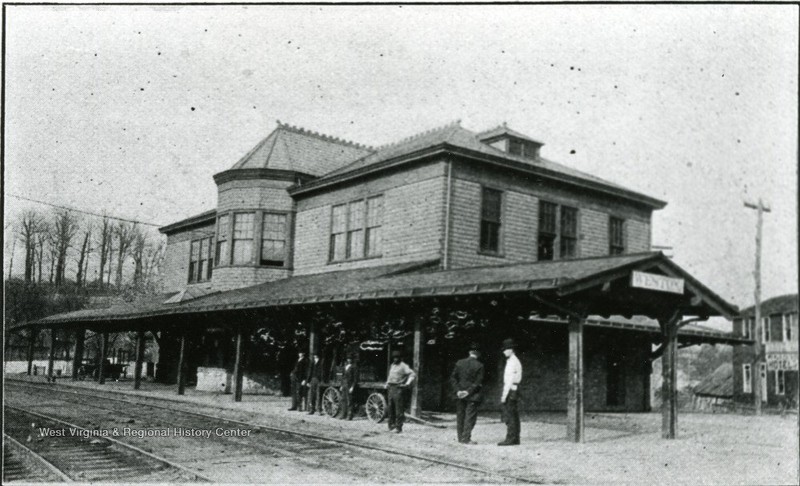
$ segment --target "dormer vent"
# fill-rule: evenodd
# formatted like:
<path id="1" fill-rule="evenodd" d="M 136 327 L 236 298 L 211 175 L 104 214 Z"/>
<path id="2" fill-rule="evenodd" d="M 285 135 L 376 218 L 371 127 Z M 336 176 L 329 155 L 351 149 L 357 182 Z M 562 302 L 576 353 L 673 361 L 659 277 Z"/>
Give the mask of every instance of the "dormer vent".
<path id="1" fill-rule="evenodd" d="M 539 151 L 543 143 L 533 139 L 521 133 L 509 128 L 504 122 L 503 124 L 493 129 L 478 134 L 478 138 L 482 142 L 509 154 L 516 156 L 534 160 L 539 157 Z"/>

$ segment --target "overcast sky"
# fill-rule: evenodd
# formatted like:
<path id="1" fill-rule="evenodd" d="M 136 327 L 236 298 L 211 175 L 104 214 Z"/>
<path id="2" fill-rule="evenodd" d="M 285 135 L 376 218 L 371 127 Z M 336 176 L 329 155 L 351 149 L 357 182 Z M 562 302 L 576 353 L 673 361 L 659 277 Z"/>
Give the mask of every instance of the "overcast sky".
<path id="1" fill-rule="evenodd" d="M 513 128 L 545 142 L 541 155 L 669 202 L 667 208 L 654 214 L 653 244 L 669 246 L 676 262 L 731 302 L 742 307 L 752 304 L 756 215 L 743 207 L 743 199 L 763 197 L 773 206 L 764 223 L 763 296 L 797 292 L 797 122 L 798 10 L 796 6 L 644 6 L 627 6 L 155 7 L 7 6 L 5 163 L 6 225 L 25 204 L 10 197 L 9 193 L 164 224 L 216 207 L 216 189 L 211 176 L 228 168 L 274 128 L 277 120 L 375 146 L 459 119 L 466 128 L 482 131 L 505 121 Z M 11 244 L 7 235 L 4 272 Z"/>

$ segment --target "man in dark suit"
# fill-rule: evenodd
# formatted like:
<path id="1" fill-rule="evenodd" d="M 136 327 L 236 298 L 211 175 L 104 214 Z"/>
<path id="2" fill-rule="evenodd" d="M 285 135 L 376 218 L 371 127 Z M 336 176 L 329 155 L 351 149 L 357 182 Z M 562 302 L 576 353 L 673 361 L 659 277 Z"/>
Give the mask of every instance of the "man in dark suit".
<path id="1" fill-rule="evenodd" d="M 322 373 L 323 369 L 318 350 L 313 355 L 312 359 L 309 363 L 308 368 L 308 372 L 306 380 L 308 387 L 308 406 L 309 410 L 308 414 L 314 415 L 318 407 L 321 413 L 322 412 L 321 401 L 321 395 L 319 392 L 320 384 L 322 381 Z"/>
<path id="2" fill-rule="evenodd" d="M 302 409 L 302 402 L 305 395 L 304 390 L 306 381 L 308 362 L 304 352 L 298 352 L 298 358 L 291 373 L 292 406 L 288 410 L 295 411 Z"/>
<path id="3" fill-rule="evenodd" d="M 478 359 L 480 354 L 477 343 L 472 343 L 469 347 L 469 357 L 459 360 L 456 364 L 450 378 L 451 385 L 456 394 L 457 402 L 457 424 L 458 442 L 466 444 L 476 444 L 470 438 L 477 419 L 477 410 L 482 398 L 481 390 L 484 374 L 484 366 Z"/>
<path id="4" fill-rule="evenodd" d="M 341 401 L 340 400 L 341 410 L 341 419 L 352 420 L 353 418 L 353 403 L 352 396 L 357 380 L 357 373 L 355 365 L 355 357 L 351 354 L 347 356 L 344 368 L 342 374 L 342 379 L 340 387 Z"/>

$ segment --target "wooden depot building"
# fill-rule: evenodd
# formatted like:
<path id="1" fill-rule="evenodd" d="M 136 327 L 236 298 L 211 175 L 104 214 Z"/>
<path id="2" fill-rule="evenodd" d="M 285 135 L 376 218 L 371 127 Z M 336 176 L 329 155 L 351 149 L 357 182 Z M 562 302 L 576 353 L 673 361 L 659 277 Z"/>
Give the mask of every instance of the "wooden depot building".
<path id="1" fill-rule="evenodd" d="M 389 349 L 403 349 L 420 376 L 411 396 L 411 413 L 454 407 L 446 379 L 455 361 L 465 355 L 468 341 L 480 342 L 487 371 L 484 408 L 497 408 L 502 379 L 501 340 L 511 336 L 518 342 L 524 373 L 520 389 L 525 410 L 567 410 L 569 440 L 582 441 L 584 411 L 649 411 L 651 361 L 663 355 L 663 437 L 674 438 L 676 423 L 675 359 L 677 346 L 704 343 L 749 344 L 747 337 L 707 331 L 690 324 L 714 316 L 734 317 L 739 311 L 659 252 L 651 252 L 651 214 L 667 203 L 541 157 L 541 142 L 503 125 L 476 133 L 454 123 L 376 149 L 278 122 L 277 128 L 228 170 L 213 176 L 218 188 L 217 208 L 161 228 L 168 241 L 164 280 L 166 294 L 145 302 L 58 315 L 27 325 L 32 331 L 76 332 L 80 346 L 87 330 L 103 334 L 137 330 L 141 351 L 146 332 L 159 336 L 159 379 L 209 390 L 230 391 L 238 401 L 243 393 L 280 389 L 298 349 L 321 351 L 331 382 L 346 352 L 357 350 L 364 388 L 380 388 Z M 139 386 L 140 364 L 133 385 Z"/>

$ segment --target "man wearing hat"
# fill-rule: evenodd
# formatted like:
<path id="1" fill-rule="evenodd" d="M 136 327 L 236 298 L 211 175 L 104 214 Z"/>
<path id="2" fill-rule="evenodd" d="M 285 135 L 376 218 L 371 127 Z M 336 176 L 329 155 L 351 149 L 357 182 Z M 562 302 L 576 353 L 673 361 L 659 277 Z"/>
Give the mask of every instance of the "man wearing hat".
<path id="1" fill-rule="evenodd" d="M 481 388 L 484 375 L 484 368 L 482 363 L 478 360 L 479 354 L 477 343 L 471 343 L 469 347 L 469 357 L 462 359 L 457 362 L 450 378 L 451 386 L 456 393 L 457 401 L 457 424 L 458 442 L 466 444 L 476 444 L 471 439 L 471 434 L 476 422 L 478 406 L 482 399 Z"/>
<path id="2" fill-rule="evenodd" d="M 340 418 L 344 420 L 352 420 L 354 416 L 352 395 L 356 384 L 358 374 L 354 363 L 357 355 L 351 353 L 347 356 L 344 368 L 342 372 L 342 379 L 340 388 L 341 398 L 341 414 Z"/>
<path id="3" fill-rule="evenodd" d="M 291 383 L 292 401 L 290 411 L 294 411 L 301 410 L 305 396 L 305 390 L 306 380 L 308 361 L 305 356 L 305 352 L 298 352 L 298 358 L 291 373 Z"/>
<path id="4" fill-rule="evenodd" d="M 507 432 L 506 439 L 497 445 L 504 446 L 519 445 L 520 441 L 520 424 L 518 408 L 518 387 L 522 377 L 522 366 L 515 354 L 516 345 L 513 339 L 505 339 L 503 342 L 503 353 L 506 358 L 506 363 L 503 382 L 504 384 L 501 399 L 503 406 L 503 414 L 504 420 L 507 426 Z"/>
<path id="5" fill-rule="evenodd" d="M 394 350 L 392 354 L 393 361 L 390 367 L 387 380 L 388 398 L 388 424 L 389 430 L 401 434 L 405 416 L 405 408 L 403 392 L 405 388 L 412 384 L 416 376 L 414 372 L 407 364 L 402 361 L 403 353 L 399 350 Z"/>
<path id="6" fill-rule="evenodd" d="M 306 381 L 308 388 L 308 406 L 309 410 L 308 414 L 313 415 L 318 408 L 322 414 L 320 387 L 322 381 L 323 373 L 322 363 L 320 359 L 320 355 L 319 351 L 315 351 L 308 365 L 308 371 Z"/>

